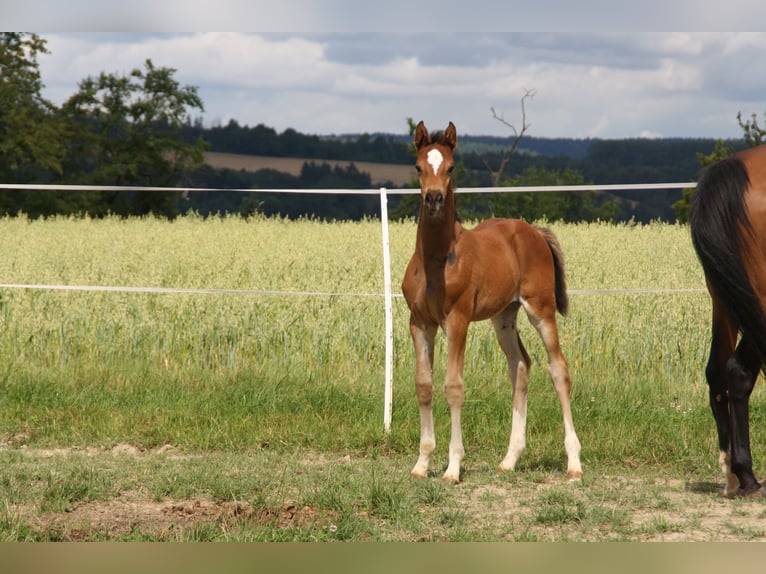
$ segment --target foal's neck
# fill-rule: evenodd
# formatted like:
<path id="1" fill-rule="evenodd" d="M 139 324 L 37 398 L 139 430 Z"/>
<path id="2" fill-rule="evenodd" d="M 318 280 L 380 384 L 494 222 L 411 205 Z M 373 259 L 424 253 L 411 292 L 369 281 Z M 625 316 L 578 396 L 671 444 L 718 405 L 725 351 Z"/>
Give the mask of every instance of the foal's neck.
<path id="1" fill-rule="evenodd" d="M 417 233 L 417 242 L 425 263 L 434 262 L 443 263 L 452 248 L 453 243 L 457 236 L 460 225 L 457 221 L 455 211 L 454 190 L 450 189 L 446 195 L 443 218 L 435 219 L 428 216 L 423 205 L 421 207 Z"/>

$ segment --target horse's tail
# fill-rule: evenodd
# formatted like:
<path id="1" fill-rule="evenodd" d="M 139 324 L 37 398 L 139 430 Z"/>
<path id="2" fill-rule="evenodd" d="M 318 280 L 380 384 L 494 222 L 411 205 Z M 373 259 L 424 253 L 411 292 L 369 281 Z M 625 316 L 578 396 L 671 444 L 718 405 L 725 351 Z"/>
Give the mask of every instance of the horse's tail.
<path id="1" fill-rule="evenodd" d="M 564 317 L 568 312 L 568 297 L 565 274 L 563 253 L 556 237 L 548 228 L 541 227 L 537 227 L 545 239 L 550 249 L 553 259 L 555 278 L 555 293 L 557 310 Z"/>
<path id="2" fill-rule="evenodd" d="M 742 257 L 742 251 L 747 245 L 745 234 L 752 235 L 752 227 L 748 217 L 743 196 L 751 183 L 745 166 L 740 158 L 730 157 L 708 167 L 702 176 L 690 201 L 689 214 L 692 242 L 710 287 L 714 294 L 722 303 L 739 330 L 748 333 L 752 341 L 757 347 L 762 360 L 766 360 L 766 320 L 761 303 L 752 286 Z"/>

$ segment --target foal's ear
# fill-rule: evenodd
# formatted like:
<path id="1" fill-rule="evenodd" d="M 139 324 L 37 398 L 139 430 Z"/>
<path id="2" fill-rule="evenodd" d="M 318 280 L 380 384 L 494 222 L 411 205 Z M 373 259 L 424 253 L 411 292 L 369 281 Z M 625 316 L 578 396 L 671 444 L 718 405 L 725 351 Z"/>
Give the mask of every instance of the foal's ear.
<path id="1" fill-rule="evenodd" d="M 451 120 L 444 134 L 444 140 L 447 146 L 454 150 L 457 146 L 457 138 L 456 127 Z"/>
<path id="2" fill-rule="evenodd" d="M 431 143 L 430 136 L 427 130 L 423 121 L 420 121 L 416 127 L 414 139 L 414 144 L 417 149 L 419 149 L 423 146 L 427 145 Z"/>

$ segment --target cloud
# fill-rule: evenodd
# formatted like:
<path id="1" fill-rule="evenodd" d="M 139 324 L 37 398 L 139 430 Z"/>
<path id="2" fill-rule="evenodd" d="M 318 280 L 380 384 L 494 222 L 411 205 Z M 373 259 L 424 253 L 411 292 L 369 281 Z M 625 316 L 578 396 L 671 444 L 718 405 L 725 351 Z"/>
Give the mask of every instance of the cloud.
<path id="1" fill-rule="evenodd" d="M 736 111 L 759 112 L 766 88 L 766 34 L 696 33 L 519 33 L 447 34 L 402 32 L 391 34 L 343 33 L 142 33 L 122 34 L 46 34 L 52 54 L 40 60 L 47 96 L 58 104 L 75 92 L 79 80 L 102 71 L 126 73 L 151 58 L 155 65 L 176 68 L 179 82 L 199 86 L 207 123 L 237 121 L 251 126 L 262 122 L 279 130 L 289 127 L 309 133 L 404 132 L 408 116 L 436 126 L 453 120 L 462 133 L 508 135 L 508 128 L 490 117 L 491 106 L 517 124 L 520 120 L 520 97 L 530 88 L 538 94 L 526 104 L 531 135 L 551 137 L 629 137 L 660 133 L 670 136 L 736 137 L 742 134 L 736 122 Z"/>

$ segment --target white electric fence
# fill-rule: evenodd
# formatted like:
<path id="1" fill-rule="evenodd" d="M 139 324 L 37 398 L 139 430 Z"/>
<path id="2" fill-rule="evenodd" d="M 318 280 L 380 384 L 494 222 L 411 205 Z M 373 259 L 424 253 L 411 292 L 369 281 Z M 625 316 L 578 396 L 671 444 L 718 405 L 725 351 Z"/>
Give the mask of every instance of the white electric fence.
<path id="1" fill-rule="evenodd" d="M 121 186 L 22 184 L 0 184 L 0 189 L 19 190 L 117 191 L 198 192 L 216 192 L 231 191 L 249 193 L 334 194 L 357 195 L 379 195 L 381 208 L 382 255 L 383 263 L 383 293 L 321 292 L 299 291 L 215 289 L 197 289 L 111 286 L 24 284 L 0 283 L 0 288 L 11 289 L 24 289 L 148 293 L 225 294 L 259 296 L 296 296 L 319 297 L 329 296 L 370 297 L 383 297 L 385 318 L 384 430 L 387 434 L 390 430 L 392 413 L 393 345 L 393 297 L 403 297 L 392 293 L 388 213 L 387 209 L 388 195 L 418 194 L 421 190 L 414 188 L 388 189 L 261 189 L 235 188 L 182 188 Z M 591 185 L 557 186 L 497 187 L 489 188 L 459 188 L 456 193 L 530 193 L 564 191 L 568 192 L 685 189 L 696 187 L 694 182 L 675 183 Z M 668 289 L 572 289 L 567 292 L 574 295 L 602 295 L 611 294 L 704 292 L 704 289 Z"/>

